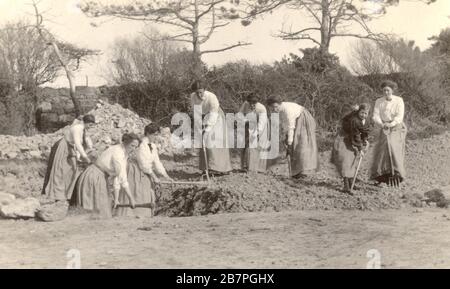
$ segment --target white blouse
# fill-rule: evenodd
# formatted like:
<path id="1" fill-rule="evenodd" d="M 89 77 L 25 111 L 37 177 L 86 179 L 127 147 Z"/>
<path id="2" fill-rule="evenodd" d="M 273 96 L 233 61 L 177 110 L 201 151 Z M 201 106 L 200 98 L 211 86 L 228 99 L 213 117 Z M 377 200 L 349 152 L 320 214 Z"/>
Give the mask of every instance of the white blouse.
<path id="1" fill-rule="evenodd" d="M 114 177 L 114 188 L 117 192 L 121 187 L 125 189 L 129 186 L 127 178 L 127 163 L 128 155 L 125 150 L 124 146 L 122 144 L 118 144 L 112 146 L 107 149 L 100 155 L 96 161 L 96 165 L 104 172 L 108 174 L 109 176 Z"/>
<path id="2" fill-rule="evenodd" d="M 254 113 L 257 115 L 258 119 L 257 131 L 258 133 L 262 133 L 265 129 L 267 124 L 268 119 L 267 118 L 267 112 L 266 107 L 262 104 L 258 102 L 255 105 L 255 109 L 251 111 L 251 107 L 250 105 L 246 100 L 242 105 L 239 111 L 239 113 L 245 114 L 244 115 L 244 119 L 248 121 L 248 117 L 245 117 L 250 113 Z"/>
<path id="3" fill-rule="evenodd" d="M 192 110 L 194 113 L 194 106 L 201 106 L 203 115 L 208 114 L 203 123 L 206 125 L 205 131 L 209 131 L 213 128 L 217 121 L 220 108 L 220 104 L 216 95 L 210 92 L 205 90 L 204 93 L 204 98 L 202 99 L 199 98 L 196 93 L 191 93 L 191 100 Z M 201 127 L 201 123 L 197 123 L 197 127 Z M 201 121 L 201 118 L 193 120 Z"/>
<path id="4" fill-rule="evenodd" d="M 403 123 L 404 113 L 404 103 L 402 98 L 397 96 L 393 95 L 391 100 L 389 101 L 384 97 L 378 98 L 375 103 L 373 117 L 375 123 L 381 126 L 386 122 L 391 122 L 391 125 L 394 126 Z"/>
<path id="5" fill-rule="evenodd" d="M 282 102 L 280 109 L 280 122 L 282 129 L 283 133 L 287 134 L 287 141 L 290 146 L 293 142 L 294 132 L 296 125 L 296 120 L 304 110 L 304 107 L 296 103 L 290 102 Z"/>
<path id="6" fill-rule="evenodd" d="M 155 145 L 149 141 L 148 137 L 144 137 L 141 143 L 136 152 L 137 161 L 140 168 L 143 172 L 147 174 L 151 174 L 155 171 L 157 173 L 163 176 L 167 177 L 167 173 L 164 167 L 159 158 L 158 151 L 156 145 Z M 151 151 L 149 146 L 150 144 L 152 149 Z"/>
<path id="7" fill-rule="evenodd" d="M 83 146 L 83 142 L 84 132 L 85 126 L 83 122 L 78 120 L 75 120 L 72 125 L 64 130 L 64 139 L 70 144 L 74 146 L 77 153 L 79 153 L 82 157 L 86 158 L 88 157 Z"/>

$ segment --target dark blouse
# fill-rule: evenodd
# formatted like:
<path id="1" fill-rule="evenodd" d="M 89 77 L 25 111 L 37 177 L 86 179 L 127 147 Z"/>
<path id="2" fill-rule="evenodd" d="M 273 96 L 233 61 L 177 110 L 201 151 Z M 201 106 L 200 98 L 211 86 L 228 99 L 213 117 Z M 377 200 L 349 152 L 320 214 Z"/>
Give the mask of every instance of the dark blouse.
<path id="1" fill-rule="evenodd" d="M 358 148 L 358 150 L 362 150 L 365 141 L 367 141 L 369 136 L 370 130 L 370 125 L 367 119 L 364 124 L 359 117 L 357 112 L 352 112 L 344 117 L 342 121 L 342 125 L 345 136 L 349 145 L 354 146 Z"/>

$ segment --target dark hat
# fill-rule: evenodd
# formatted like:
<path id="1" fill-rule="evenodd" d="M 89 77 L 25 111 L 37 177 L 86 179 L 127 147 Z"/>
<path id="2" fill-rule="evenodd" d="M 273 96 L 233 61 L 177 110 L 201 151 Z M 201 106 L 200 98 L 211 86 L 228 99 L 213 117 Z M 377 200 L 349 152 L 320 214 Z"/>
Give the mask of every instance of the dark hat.
<path id="1" fill-rule="evenodd" d="M 272 96 L 267 99 L 267 105 L 271 106 L 272 105 L 275 103 L 281 104 L 283 101 L 281 97 L 279 96 Z"/>
<path id="2" fill-rule="evenodd" d="M 91 123 L 95 123 L 95 117 L 93 115 L 89 114 L 85 115 L 84 115 L 82 119 L 85 124 Z"/>

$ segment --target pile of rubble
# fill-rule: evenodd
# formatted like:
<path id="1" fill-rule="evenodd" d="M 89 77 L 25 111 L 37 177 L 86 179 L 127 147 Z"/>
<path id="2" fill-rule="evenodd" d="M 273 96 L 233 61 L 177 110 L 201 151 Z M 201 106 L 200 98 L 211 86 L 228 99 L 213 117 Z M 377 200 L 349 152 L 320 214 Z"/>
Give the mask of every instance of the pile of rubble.
<path id="1" fill-rule="evenodd" d="M 87 132 L 93 142 L 96 153 L 101 152 L 109 146 L 120 142 L 122 133 L 133 132 L 142 135 L 145 126 L 152 121 L 140 117 L 130 110 L 124 108 L 118 104 L 110 104 L 99 100 L 95 109 L 88 112 L 96 117 L 96 125 Z M 47 159 L 53 144 L 62 137 L 65 127 L 53 133 L 49 134 L 40 134 L 28 137 L 22 136 L 3 136 L 0 140 L 0 160 L 16 159 L 20 160 L 41 159 Z M 156 145 L 159 147 L 160 154 L 171 157 L 175 154 L 182 154 L 182 150 L 176 150 L 171 144 L 171 134 L 169 128 L 163 128 L 160 135 L 155 136 Z"/>

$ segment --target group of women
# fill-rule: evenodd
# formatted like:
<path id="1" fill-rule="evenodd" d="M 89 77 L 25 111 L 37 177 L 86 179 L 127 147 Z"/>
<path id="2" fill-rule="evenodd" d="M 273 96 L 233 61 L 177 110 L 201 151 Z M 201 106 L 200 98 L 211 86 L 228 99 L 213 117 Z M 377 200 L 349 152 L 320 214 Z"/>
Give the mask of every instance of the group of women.
<path id="1" fill-rule="evenodd" d="M 292 177 L 298 178 L 317 171 L 319 167 L 318 149 L 315 135 L 316 127 L 315 121 L 307 109 L 296 103 L 283 101 L 280 97 L 274 96 L 266 100 L 270 111 L 279 115 L 279 122 L 281 131 L 290 160 L 290 173 Z M 200 170 L 205 171 L 206 167 L 214 174 L 223 174 L 232 171 L 230 151 L 227 139 L 229 135 L 225 115 L 220 106 L 217 96 L 205 89 L 201 82 L 197 81 L 192 86 L 191 102 L 193 112 L 195 105 L 200 105 L 203 116 L 203 126 L 193 125 L 197 129 L 202 129 L 201 135 L 204 139 L 200 156 Z M 268 112 L 266 108 L 257 98 L 254 94 L 249 94 L 239 111 L 247 123 L 247 128 L 245 132 L 245 146 L 241 154 L 241 170 L 262 172 L 266 171 L 272 162 L 268 157 L 267 151 L 274 140 L 269 139 L 269 132 Z M 251 125 L 250 114 L 256 116 L 256 124 Z M 216 146 L 218 138 L 220 146 Z"/>
<path id="2" fill-rule="evenodd" d="M 42 192 L 55 201 L 68 201 L 72 204 L 97 213 L 105 217 L 111 217 L 115 208 L 115 214 L 121 216 L 152 216 L 155 200 L 153 185 L 158 182 L 160 176 L 172 182 L 159 158 L 157 146 L 152 142 L 152 136 L 160 129 L 154 124 L 147 125 L 144 131 L 144 136 L 141 140 L 136 134 L 127 133 L 122 136 L 122 143 L 107 148 L 92 164 L 86 152 L 93 146 L 85 131 L 96 122 L 92 115 L 87 115 L 76 121 L 65 132 L 64 137 L 53 146 L 49 160 L 47 172 Z M 406 174 L 403 165 L 405 144 L 406 128 L 403 122 L 404 108 L 403 100 L 393 94 L 397 84 L 386 80 L 382 85 L 384 96 L 376 100 L 372 120 L 380 130 L 374 150 L 374 158 L 371 170 L 371 179 L 386 183 L 394 170 L 397 177 L 402 181 Z M 296 103 L 283 101 L 279 96 L 269 98 L 266 102 L 270 112 L 278 114 L 281 134 L 288 156 L 290 177 L 301 178 L 317 171 L 319 167 L 318 149 L 316 139 L 316 122 L 308 110 Z M 202 117 L 194 125 L 203 138 L 199 156 L 199 169 L 215 174 L 226 174 L 232 170 L 231 159 L 226 120 L 217 96 L 206 90 L 202 82 L 196 81 L 192 86 L 191 103 L 193 111 L 200 106 Z M 332 159 L 344 181 L 344 191 L 349 193 L 349 187 L 355 172 L 357 156 L 362 156 L 367 151 L 370 128 L 368 118 L 370 111 L 370 105 L 362 104 L 342 119 L 342 127 L 335 141 L 332 154 Z M 258 99 L 255 94 L 249 94 L 239 110 L 241 116 L 247 124 L 245 131 L 245 146 L 241 154 L 241 169 L 247 171 L 265 172 L 270 166 L 272 161 L 265 154 L 274 140 L 269 139 L 269 126 L 268 110 Z M 90 165 L 81 173 L 78 164 L 81 159 Z M 149 209 L 135 208 L 137 204 L 152 204 Z M 112 180 L 113 201 L 108 188 L 108 180 Z M 250 114 L 256 117 L 256 123 L 250 125 Z"/>

